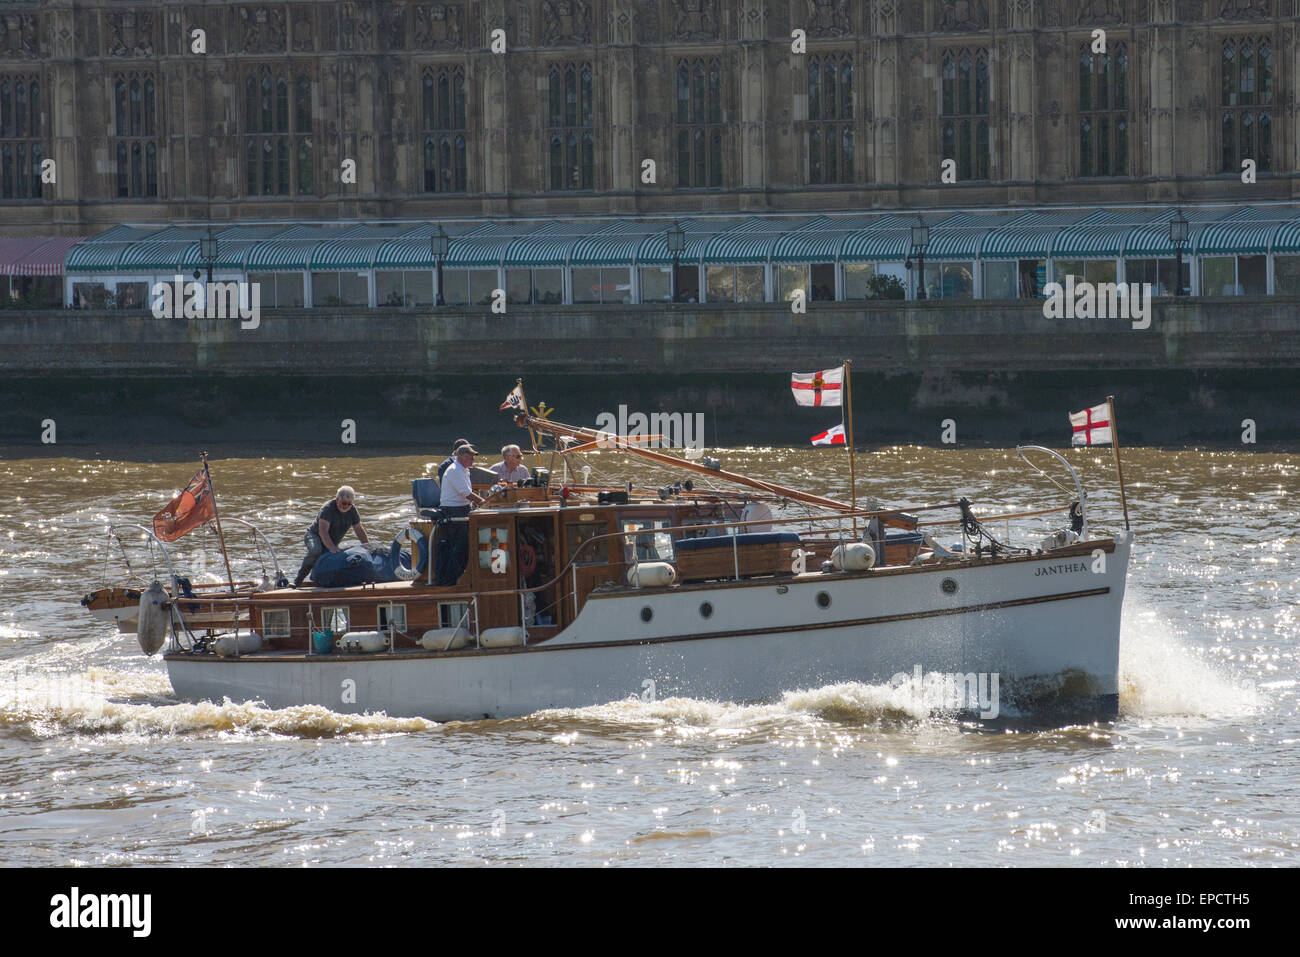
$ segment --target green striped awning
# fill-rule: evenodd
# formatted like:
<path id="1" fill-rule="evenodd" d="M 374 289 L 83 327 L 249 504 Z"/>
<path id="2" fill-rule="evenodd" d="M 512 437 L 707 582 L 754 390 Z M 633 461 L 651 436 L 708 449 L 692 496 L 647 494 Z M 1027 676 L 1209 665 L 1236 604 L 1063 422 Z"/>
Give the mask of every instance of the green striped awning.
<path id="1" fill-rule="evenodd" d="M 379 249 L 390 239 L 408 234 L 411 230 L 409 225 L 380 224 L 376 225 L 360 225 L 346 230 L 336 238 L 323 241 L 312 251 L 310 265 L 311 270 L 368 270 L 373 266 Z"/>
<path id="2" fill-rule="evenodd" d="M 134 243 L 158 234 L 160 230 L 143 229 L 125 226 L 117 226 L 91 239 L 76 245 L 69 251 L 65 266 L 65 274 L 92 272 L 106 272 L 115 270 L 122 254 Z"/>
<path id="3" fill-rule="evenodd" d="M 820 216 L 786 232 L 777 239 L 772 248 L 772 263 L 835 263 L 842 243 L 849 234 L 864 227 L 869 221 L 861 217 L 836 219 Z"/>
<path id="4" fill-rule="evenodd" d="M 1086 218 L 1085 213 L 1029 212 L 1016 217 L 1005 225 L 991 231 L 985 239 L 980 250 L 980 259 L 1022 259 L 1041 260 L 1051 257 L 1054 241 L 1061 230 Z"/>
<path id="5" fill-rule="evenodd" d="M 117 264 L 117 271 L 160 272 L 175 273 L 191 252 L 200 250 L 198 239 L 134 243 L 124 250 Z"/>
<path id="6" fill-rule="evenodd" d="M 248 252 L 257 244 L 285 231 L 284 226 L 231 226 L 215 232 L 218 243 L 217 256 L 213 263 L 214 268 L 226 270 L 233 269 L 243 269 Z M 181 271 L 186 274 L 197 268 L 206 267 L 207 263 L 201 256 L 201 245 L 196 241 L 186 252 L 180 263 Z M 200 234 L 205 234 L 207 230 L 200 230 Z"/>
<path id="7" fill-rule="evenodd" d="M 250 251 L 247 258 L 247 271 L 252 272 L 304 271 L 310 268 L 312 255 L 318 245 L 327 240 L 338 238 L 342 233 L 343 229 L 306 225 L 298 225 L 290 228 L 263 242 L 257 243 Z"/>
<path id="8" fill-rule="evenodd" d="M 671 222 L 643 223 L 653 231 L 644 236 L 637 253 L 636 260 L 638 265 L 672 265 L 675 257 L 667 250 L 667 232 L 671 227 Z M 707 242 L 725 227 L 719 224 L 705 221 L 681 220 L 679 224 L 684 233 L 684 249 L 677 258 L 681 264 L 698 261 Z"/>
<path id="9" fill-rule="evenodd" d="M 557 268 L 566 265 L 570 253 L 576 243 L 597 228 L 592 223 L 579 220 L 549 224 L 513 241 L 505 251 L 503 263 L 506 267 Z"/>
<path id="10" fill-rule="evenodd" d="M 852 233 L 845 238 L 840 250 L 840 261 L 846 263 L 892 261 L 901 261 L 907 258 L 912 250 L 911 239 L 911 229 L 916 220 L 902 217 L 882 217 L 879 223 L 860 231 Z"/>
<path id="11" fill-rule="evenodd" d="M 1281 225 L 1272 239 L 1272 249 L 1273 253 L 1300 254 L 1300 220 L 1292 220 Z"/>
<path id="12" fill-rule="evenodd" d="M 930 243 L 925 252 L 926 257 L 936 260 L 973 260 L 979 252 L 981 245 L 989 231 L 1009 222 L 1011 218 L 1003 215 L 957 213 L 936 223 L 930 224 Z"/>
<path id="13" fill-rule="evenodd" d="M 540 224 L 533 223 L 521 224 L 505 222 L 501 223 L 489 223 L 452 238 L 444 266 L 452 268 L 495 268 L 500 266 L 507 250 L 517 239 L 537 229 Z"/>
<path id="14" fill-rule="evenodd" d="M 785 230 L 792 227 L 792 221 L 781 221 L 750 218 L 724 231 L 711 236 L 702 248 L 701 262 L 706 265 L 726 265 L 765 264 L 775 243 Z"/>
<path id="15" fill-rule="evenodd" d="M 1051 252 L 1053 259 L 1092 258 L 1119 258 L 1123 253 L 1126 238 L 1139 220 L 1117 217 L 1113 219 L 1108 217 L 1106 221 L 1086 220 L 1066 227 L 1057 234 Z"/>
<path id="16" fill-rule="evenodd" d="M 1234 221 L 1210 224 L 1201 231 L 1195 245 L 1196 255 L 1260 255 L 1269 252 L 1269 243 L 1279 224 L 1274 221 Z"/>
<path id="17" fill-rule="evenodd" d="M 638 249 L 652 228 L 651 224 L 627 220 L 615 222 L 577 241 L 569 252 L 570 266 L 630 266 L 635 262 Z"/>

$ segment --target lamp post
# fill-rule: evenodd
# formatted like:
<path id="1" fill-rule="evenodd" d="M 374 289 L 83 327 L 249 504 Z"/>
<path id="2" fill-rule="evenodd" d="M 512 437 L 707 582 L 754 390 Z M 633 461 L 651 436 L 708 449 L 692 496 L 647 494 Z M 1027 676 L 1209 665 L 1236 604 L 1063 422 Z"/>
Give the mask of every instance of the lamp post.
<path id="1" fill-rule="evenodd" d="M 667 248 L 673 255 L 673 270 L 671 284 L 671 300 L 677 302 L 676 278 L 679 262 L 680 253 L 684 250 L 684 232 L 676 219 L 672 227 L 666 234 Z"/>
<path id="2" fill-rule="evenodd" d="M 206 235 L 200 238 L 200 250 L 201 258 L 207 262 L 207 281 L 210 285 L 213 280 L 213 273 L 214 263 L 218 255 L 218 241 L 210 226 Z"/>
<path id="3" fill-rule="evenodd" d="M 431 236 L 431 251 L 436 263 L 436 270 L 437 292 L 435 304 L 440 307 L 445 305 L 443 290 L 443 261 L 449 251 L 449 238 L 440 224 L 437 233 Z"/>
<path id="4" fill-rule="evenodd" d="M 922 218 L 918 215 L 918 222 L 916 226 L 911 227 L 911 243 L 913 248 L 917 250 L 918 258 L 918 279 L 917 298 L 922 300 L 927 298 L 924 275 L 924 254 L 929 242 L 929 231 Z"/>
<path id="5" fill-rule="evenodd" d="M 1189 241 L 1189 223 L 1178 209 L 1175 219 L 1171 220 L 1169 226 L 1169 236 L 1171 244 L 1175 246 L 1177 255 L 1177 261 L 1174 296 L 1181 296 L 1182 292 L 1181 274 L 1183 247 Z"/>

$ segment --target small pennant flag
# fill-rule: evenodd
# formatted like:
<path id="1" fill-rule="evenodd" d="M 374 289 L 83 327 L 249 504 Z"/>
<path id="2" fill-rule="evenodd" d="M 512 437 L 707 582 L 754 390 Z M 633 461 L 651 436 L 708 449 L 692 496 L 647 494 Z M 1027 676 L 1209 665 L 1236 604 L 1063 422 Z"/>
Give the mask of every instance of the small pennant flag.
<path id="1" fill-rule="evenodd" d="M 521 412 L 527 412 L 521 386 L 517 384 L 515 388 L 510 392 L 498 410 L 514 409 Z"/>
<path id="2" fill-rule="evenodd" d="M 791 388 L 797 404 L 803 406 L 842 406 L 843 366 L 832 369 L 820 371 L 810 374 L 792 374 Z"/>
<path id="3" fill-rule="evenodd" d="M 846 445 L 846 439 L 844 425 L 836 425 L 830 429 L 812 437 L 810 442 L 814 445 Z"/>
<path id="4" fill-rule="evenodd" d="M 1069 415 L 1073 431 L 1071 446 L 1092 446 L 1113 443 L 1113 431 L 1107 402 L 1089 409 Z"/>

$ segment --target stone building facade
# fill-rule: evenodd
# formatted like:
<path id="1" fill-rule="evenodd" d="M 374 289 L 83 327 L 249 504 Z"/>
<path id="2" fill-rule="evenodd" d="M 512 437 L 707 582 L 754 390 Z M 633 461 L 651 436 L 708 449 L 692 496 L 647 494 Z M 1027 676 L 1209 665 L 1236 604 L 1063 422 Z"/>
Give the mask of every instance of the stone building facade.
<path id="1" fill-rule="evenodd" d="M 120 222 L 273 221 L 786 212 L 1228 201 L 1259 203 L 1300 198 L 1300 130 L 1296 115 L 1299 0 L 485 0 L 233 3 L 51 0 L 0 2 L 0 223 L 7 234 L 93 233 Z M 806 36 L 806 52 L 792 52 L 794 30 Z M 1255 182 L 1242 182 L 1245 160 L 1254 162 Z"/>

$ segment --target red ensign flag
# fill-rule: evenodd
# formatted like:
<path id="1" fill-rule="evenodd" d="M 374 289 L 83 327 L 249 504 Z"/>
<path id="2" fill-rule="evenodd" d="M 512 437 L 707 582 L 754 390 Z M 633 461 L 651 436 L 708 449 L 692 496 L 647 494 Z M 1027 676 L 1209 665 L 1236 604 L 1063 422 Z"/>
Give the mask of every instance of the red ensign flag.
<path id="1" fill-rule="evenodd" d="M 210 483 L 205 470 L 200 470 L 182 492 L 153 518 L 154 533 L 162 542 L 171 542 L 215 517 L 215 506 Z"/>

